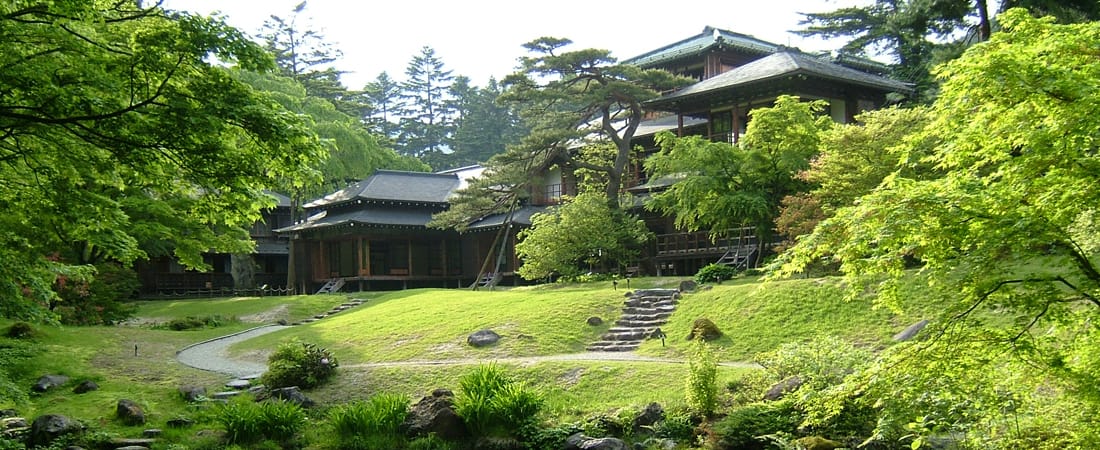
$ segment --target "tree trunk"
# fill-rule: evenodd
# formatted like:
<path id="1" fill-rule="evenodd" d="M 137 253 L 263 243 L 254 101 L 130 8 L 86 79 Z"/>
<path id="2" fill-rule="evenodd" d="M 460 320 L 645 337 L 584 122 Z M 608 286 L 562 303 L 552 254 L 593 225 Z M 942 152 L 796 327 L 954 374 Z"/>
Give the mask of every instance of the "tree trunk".
<path id="1" fill-rule="evenodd" d="M 979 37 L 982 42 L 989 40 L 991 33 L 991 28 L 989 16 L 987 0 L 976 0 L 979 18 Z"/>

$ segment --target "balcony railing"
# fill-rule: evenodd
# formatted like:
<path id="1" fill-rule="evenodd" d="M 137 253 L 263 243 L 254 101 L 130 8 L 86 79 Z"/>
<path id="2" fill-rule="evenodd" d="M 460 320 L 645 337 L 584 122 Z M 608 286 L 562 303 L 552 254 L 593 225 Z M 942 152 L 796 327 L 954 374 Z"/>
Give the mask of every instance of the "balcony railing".
<path id="1" fill-rule="evenodd" d="M 656 236 L 657 257 L 669 257 L 699 255 L 722 254 L 734 246 L 748 246 L 755 245 L 756 238 L 751 228 L 733 230 L 723 233 L 724 237 L 712 239 L 709 232 L 695 232 L 664 234 Z"/>

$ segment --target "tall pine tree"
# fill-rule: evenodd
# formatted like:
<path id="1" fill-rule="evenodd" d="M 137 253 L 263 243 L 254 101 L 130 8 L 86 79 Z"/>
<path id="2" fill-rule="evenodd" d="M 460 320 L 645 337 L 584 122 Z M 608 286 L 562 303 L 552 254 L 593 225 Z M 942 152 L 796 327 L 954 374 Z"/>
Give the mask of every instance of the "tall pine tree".
<path id="1" fill-rule="evenodd" d="M 453 116 L 448 104 L 448 93 L 454 78 L 452 71 L 444 69 L 444 64 L 431 47 L 426 46 L 421 49 L 421 53 L 413 57 L 406 69 L 407 78 L 402 85 L 402 95 L 408 102 L 408 113 L 401 121 L 401 130 L 398 139 L 398 150 L 403 154 L 420 158 L 434 167 L 442 161 L 442 155 L 448 150 L 446 143 L 450 136 Z"/>

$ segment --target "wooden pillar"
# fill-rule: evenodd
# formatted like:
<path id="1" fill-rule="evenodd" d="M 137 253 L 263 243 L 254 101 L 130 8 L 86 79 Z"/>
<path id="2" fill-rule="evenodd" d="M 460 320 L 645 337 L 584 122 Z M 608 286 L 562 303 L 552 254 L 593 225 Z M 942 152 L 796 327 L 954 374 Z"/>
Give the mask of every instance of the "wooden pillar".
<path id="1" fill-rule="evenodd" d="M 365 270 L 365 276 L 370 276 L 372 273 L 371 263 L 371 259 L 370 252 L 371 254 L 370 243 L 370 239 L 364 240 L 365 244 L 364 254 L 365 258 L 364 260 Z"/>
<path id="2" fill-rule="evenodd" d="M 732 140 L 734 144 L 737 144 L 739 140 L 740 128 L 739 108 L 735 102 L 731 113 L 732 117 L 732 128 L 733 138 Z"/>
<path id="3" fill-rule="evenodd" d="M 363 275 L 363 271 L 362 271 L 364 263 L 363 256 L 363 240 L 361 236 L 356 238 L 355 245 L 355 253 L 357 257 L 355 267 L 355 274 L 360 277 Z"/>
<path id="4" fill-rule="evenodd" d="M 442 259 L 441 263 L 442 269 L 442 275 L 445 279 L 449 275 L 448 260 L 448 255 L 447 242 L 445 238 L 441 238 Z"/>
<path id="5" fill-rule="evenodd" d="M 683 114 L 677 113 L 678 121 L 677 136 L 679 137 L 683 137 L 684 133 L 684 121 Z"/>
<path id="6" fill-rule="evenodd" d="M 412 242 L 411 238 L 407 240 L 407 256 L 408 254 L 407 263 L 407 272 L 406 276 L 413 276 L 413 253 Z"/>

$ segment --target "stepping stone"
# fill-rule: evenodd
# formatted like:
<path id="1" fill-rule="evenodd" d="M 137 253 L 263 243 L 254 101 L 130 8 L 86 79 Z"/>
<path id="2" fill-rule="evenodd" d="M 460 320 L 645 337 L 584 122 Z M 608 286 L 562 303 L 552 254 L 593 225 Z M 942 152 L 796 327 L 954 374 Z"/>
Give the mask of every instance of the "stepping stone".
<path id="1" fill-rule="evenodd" d="M 215 393 L 210 397 L 216 400 L 224 400 L 239 395 L 244 391 L 224 391 Z"/>
<path id="2" fill-rule="evenodd" d="M 245 389 L 251 386 L 251 382 L 249 380 L 241 379 L 235 379 L 225 383 L 225 387 L 236 389 Z"/>
<path id="3" fill-rule="evenodd" d="M 243 380 L 254 380 L 259 379 L 262 375 L 262 373 L 256 373 L 247 375 L 243 376 L 237 378 Z"/>
<path id="4" fill-rule="evenodd" d="M 322 319 L 326 317 L 326 314 L 318 314 L 314 316 L 314 319 Z"/>
<path id="5" fill-rule="evenodd" d="M 148 446 L 156 442 L 156 439 L 148 438 L 117 438 L 111 440 L 111 445 L 128 446 Z"/>

